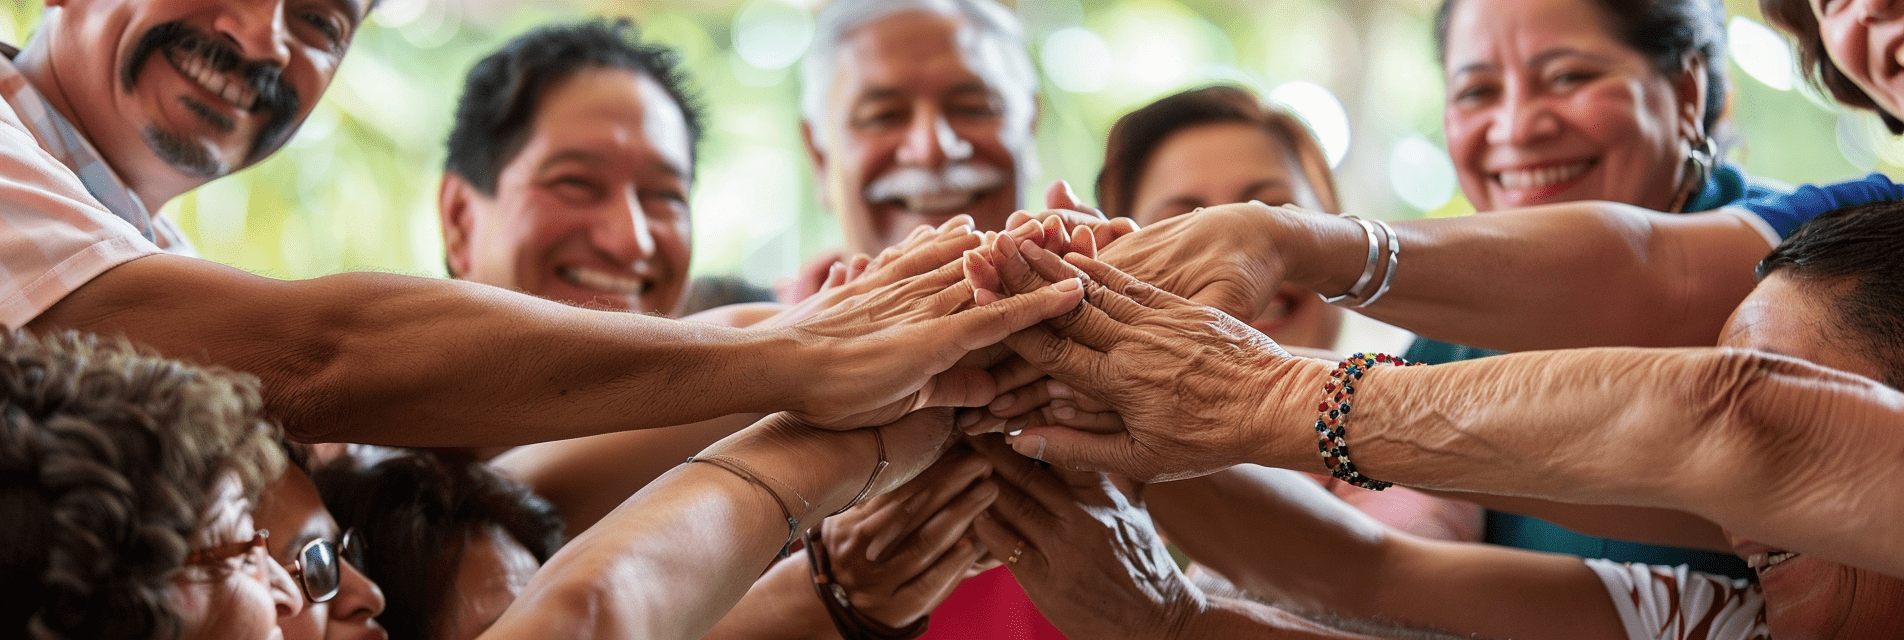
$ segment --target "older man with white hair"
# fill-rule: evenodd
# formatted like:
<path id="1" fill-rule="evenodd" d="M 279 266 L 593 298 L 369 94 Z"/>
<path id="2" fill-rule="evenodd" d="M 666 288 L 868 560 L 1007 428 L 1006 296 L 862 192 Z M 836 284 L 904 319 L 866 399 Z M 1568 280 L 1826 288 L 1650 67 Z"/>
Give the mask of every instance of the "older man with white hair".
<path id="1" fill-rule="evenodd" d="M 1037 115 L 1037 75 L 1025 47 L 1022 26 L 1014 13 L 991 0 L 838 0 L 820 11 L 813 47 L 803 61 L 802 126 L 824 205 L 836 212 L 846 235 L 845 253 L 874 254 L 897 243 L 918 224 L 938 224 L 962 212 L 973 216 L 979 230 L 1002 230 L 1010 214 L 1020 207 L 1020 188 L 1036 171 L 1033 128 Z M 828 253 L 786 294 L 797 299 L 813 291 L 839 253 Z M 1076 208 L 1074 197 L 1061 196 L 1046 204 Z"/>

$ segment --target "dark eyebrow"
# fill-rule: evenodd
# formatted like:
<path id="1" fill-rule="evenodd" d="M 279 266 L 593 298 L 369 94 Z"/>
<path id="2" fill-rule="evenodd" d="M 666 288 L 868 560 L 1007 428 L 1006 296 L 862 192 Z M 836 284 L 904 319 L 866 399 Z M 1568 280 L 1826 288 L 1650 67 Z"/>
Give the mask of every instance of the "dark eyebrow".
<path id="1" fill-rule="evenodd" d="M 1603 56 L 1567 47 L 1558 47 L 1540 52 L 1529 60 L 1528 67 L 1539 67 L 1556 58 L 1567 57 L 1581 57 L 1591 60 L 1603 62 L 1607 60 Z"/>

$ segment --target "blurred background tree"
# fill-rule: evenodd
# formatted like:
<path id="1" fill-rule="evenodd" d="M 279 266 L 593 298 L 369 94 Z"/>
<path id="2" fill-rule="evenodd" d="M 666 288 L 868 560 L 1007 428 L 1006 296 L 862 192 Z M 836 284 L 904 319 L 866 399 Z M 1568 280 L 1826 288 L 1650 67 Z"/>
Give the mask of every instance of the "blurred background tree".
<path id="1" fill-rule="evenodd" d="M 649 40 L 673 46 L 681 55 L 713 118 L 693 193 L 695 275 L 738 275 L 761 285 L 793 271 L 802 259 L 839 242 L 837 227 L 817 203 L 799 133 L 797 60 L 809 43 L 816 0 L 385 0 L 358 36 L 331 89 L 286 149 L 258 166 L 179 198 L 167 207 L 206 257 L 275 277 L 298 278 L 367 269 L 442 276 L 442 252 L 434 208 L 445 138 L 462 77 L 474 60 L 510 37 L 540 23 L 601 15 L 633 17 Z M 1116 116 L 1165 94 L 1218 81 L 1243 84 L 1301 114 L 1317 132 L 1339 173 L 1348 211 L 1391 219 L 1467 214 L 1441 136 L 1442 74 L 1434 52 L 1431 21 L 1439 0 L 1023 0 L 1005 3 L 1023 16 L 1043 86 L 1038 148 L 1042 180 L 1064 178 L 1087 194 L 1101 162 L 1104 134 Z M 1751 0 L 1727 0 L 1731 52 L 1730 156 L 1754 175 L 1796 183 L 1838 180 L 1904 166 L 1904 149 L 1873 117 L 1836 108 L 1802 83 L 1786 40 L 1765 26 Z M 0 21 L 0 39 L 18 44 L 30 35 L 42 9 L 37 0 L 17 0 Z M 1027 205 L 1038 201 L 1042 183 L 1024 185 Z"/>

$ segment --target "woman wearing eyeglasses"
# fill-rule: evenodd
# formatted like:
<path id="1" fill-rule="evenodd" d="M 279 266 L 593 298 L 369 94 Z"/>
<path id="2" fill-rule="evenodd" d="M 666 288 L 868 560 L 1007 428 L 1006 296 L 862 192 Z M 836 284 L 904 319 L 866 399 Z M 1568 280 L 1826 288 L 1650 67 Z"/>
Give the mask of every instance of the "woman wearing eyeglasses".
<path id="1" fill-rule="evenodd" d="M 7 597 L 0 599 L 0 638 L 264 638 L 277 634 L 276 624 L 303 614 L 303 600 L 287 572 L 263 554 L 249 499 L 282 462 L 272 443 L 277 431 L 260 419 L 261 403 L 255 379 L 141 355 L 122 343 L 103 343 L 73 334 L 46 338 L 0 332 L 0 524 L 0 576 L 7 576 Z"/>
<path id="2" fill-rule="evenodd" d="M 383 640 L 388 635 L 375 619 L 386 606 L 383 592 L 353 564 L 349 532 L 343 532 L 323 502 L 305 468 L 299 451 L 286 447 L 292 462 L 280 477 L 265 487 L 254 518 L 258 527 L 269 532 L 266 544 L 270 556 L 291 575 L 305 603 L 301 613 L 279 621 L 284 640 Z"/>

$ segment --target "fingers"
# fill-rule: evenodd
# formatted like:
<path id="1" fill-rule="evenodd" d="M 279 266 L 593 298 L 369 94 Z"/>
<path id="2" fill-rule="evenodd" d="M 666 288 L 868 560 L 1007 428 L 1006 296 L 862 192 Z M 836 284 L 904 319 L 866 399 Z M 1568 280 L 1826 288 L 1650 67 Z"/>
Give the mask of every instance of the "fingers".
<path id="1" fill-rule="evenodd" d="M 887 555 L 891 557 L 890 565 L 901 575 L 914 576 L 924 571 L 950 551 L 964 535 L 973 519 L 981 512 L 993 504 L 998 494 L 997 483 L 980 482 L 970 486 L 942 508 L 926 514 L 931 516 Z M 881 560 L 869 558 L 873 563 Z"/>
<path id="2" fill-rule="evenodd" d="M 1022 455 L 1070 469 L 1110 473 L 1126 476 L 1139 481 L 1153 481 L 1157 479 L 1155 473 L 1138 463 L 1139 457 L 1134 449 L 1135 445 L 1126 434 L 1098 434 L 1057 426 L 1029 427 L 1016 436 L 1007 436 L 1012 449 Z"/>
<path id="3" fill-rule="evenodd" d="M 1053 516 L 1075 509 L 1078 501 L 1071 488 L 1073 483 L 1094 484 L 1101 478 L 1095 474 L 1068 473 L 1075 477 L 1060 477 L 1055 469 L 1037 463 L 1020 455 L 1006 444 L 1005 438 L 998 436 L 980 436 L 966 439 L 979 452 L 992 463 L 994 483 L 1015 489 L 1037 502 L 1042 511 Z M 1017 498 L 1009 492 L 1001 490 L 996 505 L 1002 508 L 1023 507 L 1012 502 Z"/>
<path id="4" fill-rule="evenodd" d="M 1094 411 L 1082 410 L 1065 400 L 1055 400 L 1041 411 L 1042 424 L 1062 426 L 1094 433 L 1118 433 L 1126 430 L 1121 414 L 1107 409 Z"/>
<path id="5" fill-rule="evenodd" d="M 990 260 L 977 250 L 968 250 L 963 254 L 962 263 L 966 279 L 973 287 L 975 306 L 983 306 L 989 304 L 1001 298 L 1004 290 L 998 272 Z"/>
<path id="6" fill-rule="evenodd" d="M 1021 358 L 1014 355 L 1006 358 L 989 369 L 993 376 L 999 389 L 1014 389 L 1029 384 L 1046 377 L 1045 372 Z"/>
<path id="7" fill-rule="evenodd" d="M 1000 342 L 1012 334 L 1078 307 L 1083 300 L 1084 294 L 1081 280 L 1068 279 L 1029 293 L 1004 299 L 988 305 L 971 309 L 934 321 L 932 333 L 945 338 L 943 343 L 956 349 L 959 355 Z"/>
<path id="8" fill-rule="evenodd" d="M 895 542 L 912 535 L 933 516 L 945 510 L 948 503 L 970 491 L 971 484 L 992 471 L 987 458 L 955 449 L 905 485 L 889 493 L 870 499 L 866 503 L 838 516 L 847 526 L 828 530 L 849 530 L 853 532 L 874 532 L 865 544 L 864 557 L 870 561 L 879 561 L 893 548 Z M 989 505 L 990 498 L 986 495 L 984 502 Z"/>
<path id="9" fill-rule="evenodd" d="M 1121 294 L 1140 304 L 1154 309 L 1163 308 L 1167 305 L 1182 299 L 1154 287 L 1094 258 L 1078 255 L 1065 257 L 1067 263 L 1108 289 Z"/>
<path id="10" fill-rule="evenodd" d="M 913 579 L 902 585 L 893 595 L 893 599 L 923 613 L 936 609 L 963 580 L 970 569 L 981 562 L 989 551 L 968 528 L 955 538 L 954 544 L 939 557 L 932 565 L 919 572 Z M 892 627 L 902 627 L 912 623 L 917 617 L 905 620 L 878 620 Z"/>

